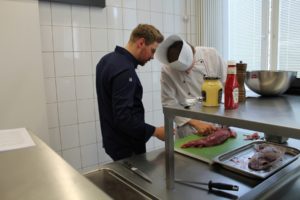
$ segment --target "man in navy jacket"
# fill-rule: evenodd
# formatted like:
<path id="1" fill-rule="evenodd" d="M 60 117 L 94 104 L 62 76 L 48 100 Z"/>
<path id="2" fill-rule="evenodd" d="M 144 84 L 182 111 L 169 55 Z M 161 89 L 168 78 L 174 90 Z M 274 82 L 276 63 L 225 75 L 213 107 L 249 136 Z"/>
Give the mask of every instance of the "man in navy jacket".
<path id="1" fill-rule="evenodd" d="M 135 71 L 138 65 L 145 65 L 149 60 L 153 59 L 154 54 L 159 44 L 163 41 L 164 37 L 154 26 L 145 24 L 139 24 L 132 32 L 129 41 L 125 47 L 116 46 L 114 52 L 109 53 L 102 58 L 97 65 L 96 72 L 96 85 L 101 126 L 103 141 L 103 146 L 107 154 L 114 160 L 119 160 L 137 154 L 141 154 L 146 152 L 146 143 L 152 135 L 164 141 L 164 127 L 155 127 L 149 124 L 145 123 L 145 114 L 142 100 L 143 92 L 143 88 L 139 79 Z"/>

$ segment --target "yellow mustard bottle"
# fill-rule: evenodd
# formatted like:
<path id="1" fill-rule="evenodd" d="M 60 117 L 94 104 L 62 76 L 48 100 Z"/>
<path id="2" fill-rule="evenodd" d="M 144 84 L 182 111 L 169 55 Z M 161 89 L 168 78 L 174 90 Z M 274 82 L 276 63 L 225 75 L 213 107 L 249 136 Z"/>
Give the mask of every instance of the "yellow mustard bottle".
<path id="1" fill-rule="evenodd" d="M 220 103 L 222 98 L 222 94 L 223 86 L 218 77 L 204 77 L 204 81 L 201 87 L 202 92 L 202 96 L 203 100 L 202 101 L 203 106 L 211 106 L 211 107 L 215 106 L 219 106 Z"/>

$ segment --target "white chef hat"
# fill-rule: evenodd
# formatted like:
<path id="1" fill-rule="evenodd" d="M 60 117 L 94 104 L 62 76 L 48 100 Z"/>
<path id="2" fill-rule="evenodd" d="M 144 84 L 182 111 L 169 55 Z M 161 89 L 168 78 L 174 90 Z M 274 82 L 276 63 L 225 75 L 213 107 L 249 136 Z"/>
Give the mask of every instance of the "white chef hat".
<path id="1" fill-rule="evenodd" d="M 183 40 L 180 36 L 176 35 L 172 35 L 170 36 L 160 44 L 156 52 L 155 56 L 158 60 L 164 64 L 168 65 L 174 69 L 181 71 L 185 71 L 191 67 L 193 60 L 193 52 L 191 46 Z M 179 56 L 177 60 L 170 63 L 168 60 L 167 55 L 168 50 L 169 46 L 175 42 L 178 41 L 182 41 L 183 43 L 182 48 L 180 52 Z"/>

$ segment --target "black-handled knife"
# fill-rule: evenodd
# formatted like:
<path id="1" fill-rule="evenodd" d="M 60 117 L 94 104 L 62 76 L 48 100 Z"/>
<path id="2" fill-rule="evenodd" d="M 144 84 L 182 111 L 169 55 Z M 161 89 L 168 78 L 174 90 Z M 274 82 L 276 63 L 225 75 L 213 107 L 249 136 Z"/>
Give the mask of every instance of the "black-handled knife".
<path id="1" fill-rule="evenodd" d="M 223 190 L 230 190 L 237 191 L 239 190 L 239 186 L 230 184 L 215 182 L 209 181 L 209 183 L 200 182 L 196 181 L 192 181 L 176 179 L 175 182 L 191 185 L 193 184 L 194 185 L 207 185 L 209 189 L 210 190 L 214 189 L 212 188 Z"/>
<path id="2" fill-rule="evenodd" d="M 229 190 L 238 191 L 239 189 L 240 188 L 236 185 L 229 184 L 223 183 L 221 183 L 209 181 L 208 186 L 209 190 L 213 190 L 211 189 L 215 188 L 223 190 Z"/>
<path id="3" fill-rule="evenodd" d="M 123 161 L 123 165 L 128 169 L 142 178 L 150 183 L 152 183 L 152 180 L 143 172 L 136 167 L 134 167 L 131 163 L 127 161 Z"/>

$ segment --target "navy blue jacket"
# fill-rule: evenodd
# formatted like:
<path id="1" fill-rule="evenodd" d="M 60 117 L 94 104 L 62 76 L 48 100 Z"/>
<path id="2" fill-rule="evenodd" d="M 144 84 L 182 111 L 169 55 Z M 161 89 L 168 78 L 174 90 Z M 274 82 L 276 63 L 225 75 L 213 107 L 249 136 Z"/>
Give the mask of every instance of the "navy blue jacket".
<path id="1" fill-rule="evenodd" d="M 155 127 L 146 123 L 144 117 L 144 109 L 142 101 L 143 89 L 139 79 L 135 71 L 139 63 L 127 50 L 121 47 L 117 46 L 114 51 L 104 56 L 97 65 L 96 72 L 96 85 L 101 128 L 103 141 L 103 146 L 106 152 L 113 160 L 117 160 L 146 152 L 146 143 L 154 133 Z"/>

